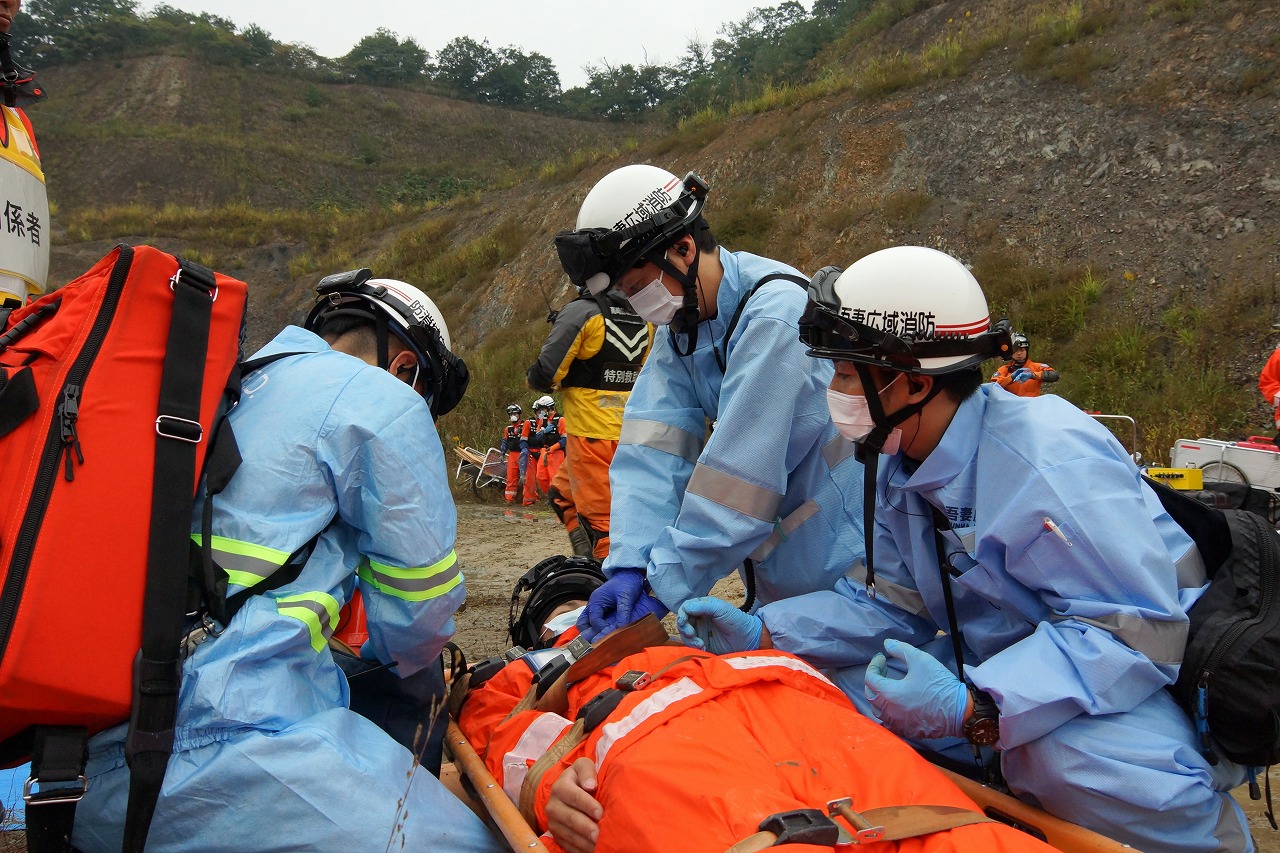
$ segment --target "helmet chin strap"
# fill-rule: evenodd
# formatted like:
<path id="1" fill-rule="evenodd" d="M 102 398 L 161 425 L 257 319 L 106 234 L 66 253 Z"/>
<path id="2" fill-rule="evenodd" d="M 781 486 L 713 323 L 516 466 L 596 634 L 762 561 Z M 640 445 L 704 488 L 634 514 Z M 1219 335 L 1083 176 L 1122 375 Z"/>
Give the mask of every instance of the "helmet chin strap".
<path id="1" fill-rule="evenodd" d="M 697 343 L 700 314 L 697 289 L 698 273 L 700 254 L 695 248 L 694 255 L 687 272 L 683 273 L 667 259 L 666 252 L 656 254 L 648 259 L 682 285 L 683 302 L 678 314 L 671 324 L 670 329 L 673 335 L 686 334 L 688 343 L 683 350 L 677 342 L 672 341 L 679 357 L 687 357 L 693 353 Z"/>
<path id="2" fill-rule="evenodd" d="M 891 415 L 886 415 L 880 399 L 880 390 L 876 388 L 869 366 L 855 361 L 855 366 L 868 406 L 875 427 L 859 445 L 858 456 L 864 467 L 864 519 L 864 540 L 866 575 L 865 589 L 868 597 L 875 598 L 873 544 L 875 536 L 874 529 L 874 517 L 880 452 L 894 427 L 920 412 L 941 390 L 940 385 L 935 382 L 926 396 L 921 400 L 903 407 Z"/>

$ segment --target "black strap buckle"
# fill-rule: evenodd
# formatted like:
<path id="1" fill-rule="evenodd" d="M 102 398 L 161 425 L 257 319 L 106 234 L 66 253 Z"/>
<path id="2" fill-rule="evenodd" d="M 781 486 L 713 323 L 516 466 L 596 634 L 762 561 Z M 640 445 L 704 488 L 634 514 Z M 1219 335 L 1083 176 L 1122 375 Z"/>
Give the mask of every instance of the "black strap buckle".
<path id="1" fill-rule="evenodd" d="M 611 689 L 603 692 L 594 697 L 578 711 L 577 718 L 582 721 L 585 733 L 590 733 L 607 719 L 610 714 L 617 708 L 626 694 L 622 689 Z"/>
<path id="2" fill-rule="evenodd" d="M 66 784 L 45 789 L 34 776 L 28 777 L 24 783 L 23 792 L 23 799 L 27 806 L 37 806 L 59 804 L 78 803 L 84 796 L 87 790 L 87 777 L 81 773 L 73 784 Z"/>
<path id="3" fill-rule="evenodd" d="M 155 421 L 155 430 L 159 436 L 199 445 L 203 438 L 203 426 L 199 421 L 171 415 L 160 414 Z"/>
<path id="4" fill-rule="evenodd" d="M 652 681 L 652 676 L 649 672 L 634 670 L 630 670 L 617 678 L 615 685 L 616 688 L 624 692 L 633 692 L 646 688 Z"/>
<path id="5" fill-rule="evenodd" d="M 757 831 L 774 833 L 777 837 L 774 846 L 785 844 L 807 844 L 828 847 L 836 845 L 840 838 L 840 827 L 830 817 L 815 809 L 797 809 L 771 815 L 761 822 Z"/>

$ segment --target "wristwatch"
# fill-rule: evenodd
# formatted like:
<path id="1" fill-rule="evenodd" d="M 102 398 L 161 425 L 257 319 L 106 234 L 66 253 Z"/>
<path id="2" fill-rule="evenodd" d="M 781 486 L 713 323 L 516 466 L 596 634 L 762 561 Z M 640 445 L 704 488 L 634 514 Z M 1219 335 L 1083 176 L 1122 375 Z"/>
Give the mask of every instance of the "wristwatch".
<path id="1" fill-rule="evenodd" d="M 999 711 L 990 695 L 971 686 L 969 690 L 974 704 L 973 714 L 964 723 L 963 734 L 969 742 L 977 746 L 993 746 L 999 739 Z"/>

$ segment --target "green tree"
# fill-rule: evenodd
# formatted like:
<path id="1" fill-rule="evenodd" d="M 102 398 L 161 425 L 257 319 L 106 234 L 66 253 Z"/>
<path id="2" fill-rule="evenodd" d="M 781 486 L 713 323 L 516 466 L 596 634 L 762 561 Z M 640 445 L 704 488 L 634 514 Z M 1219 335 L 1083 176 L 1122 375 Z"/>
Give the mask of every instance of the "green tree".
<path id="1" fill-rule="evenodd" d="M 14 27 L 15 39 L 21 46 L 19 53 L 38 65 L 89 58 L 125 47 L 120 41 L 131 31 L 128 25 L 137 23 L 136 0 L 30 0 Z"/>
<path id="2" fill-rule="evenodd" d="M 419 80 L 426 72 L 429 54 L 411 38 L 401 39 L 392 31 L 380 27 L 373 35 L 364 36 L 342 60 L 356 82 L 387 86 L 403 85 Z"/>
<path id="3" fill-rule="evenodd" d="M 488 41 L 478 42 L 466 36 L 454 38 L 438 52 L 433 79 L 456 95 L 470 100 L 480 100 L 481 82 L 496 66 L 498 59 L 496 54 L 488 45 Z"/>
<path id="4" fill-rule="evenodd" d="M 475 99 L 508 106 L 544 109 L 556 103 L 561 93 L 559 76 L 550 58 L 536 52 L 526 55 L 513 45 L 500 49 L 494 53 L 492 66 L 476 80 Z"/>

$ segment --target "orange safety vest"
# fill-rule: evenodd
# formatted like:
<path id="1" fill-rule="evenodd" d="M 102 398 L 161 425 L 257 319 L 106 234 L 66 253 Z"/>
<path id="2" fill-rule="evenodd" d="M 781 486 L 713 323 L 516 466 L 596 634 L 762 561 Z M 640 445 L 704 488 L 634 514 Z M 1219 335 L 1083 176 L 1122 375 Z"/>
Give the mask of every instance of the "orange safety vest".
<path id="1" fill-rule="evenodd" d="M 798 658 L 772 649 L 717 656 L 678 646 L 661 646 L 633 655 L 570 687 L 567 714 L 530 710 L 506 718 L 528 689 L 534 673 L 522 660 L 511 663 L 468 697 L 459 724 L 506 793 L 517 802 L 531 793 L 537 830 L 546 830 L 546 806 L 553 782 L 575 760 L 585 756 L 596 762 L 599 784 L 597 796 L 605 810 L 595 853 L 666 849 L 720 853 L 756 831 L 761 821 L 772 814 L 800 808 L 824 809 L 829 800 L 851 796 L 856 811 L 911 804 L 953 806 L 978 811 L 979 807 L 904 742 L 858 712 L 831 682 Z M 901 841 L 877 843 L 877 851 L 923 853 L 1047 853 L 1053 848 L 1002 824 L 981 823 Z M 631 669 L 655 675 L 645 688 L 627 693 L 607 717 L 535 781 L 529 778 L 533 764 L 570 730 L 580 709 Z M 776 849 L 802 851 L 817 848 L 787 844 Z M 549 849 L 561 849 L 547 836 Z"/>

